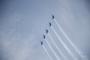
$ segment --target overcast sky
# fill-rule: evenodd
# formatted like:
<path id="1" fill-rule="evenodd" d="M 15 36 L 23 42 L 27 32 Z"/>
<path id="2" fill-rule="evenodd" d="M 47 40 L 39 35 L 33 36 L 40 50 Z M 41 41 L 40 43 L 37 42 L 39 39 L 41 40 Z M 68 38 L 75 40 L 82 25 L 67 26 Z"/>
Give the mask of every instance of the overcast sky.
<path id="1" fill-rule="evenodd" d="M 42 34 L 43 34 L 48 22 L 51 20 L 51 14 L 54 14 L 57 20 L 61 25 L 67 34 L 78 47 L 80 50 L 81 51 L 89 57 L 90 57 L 90 51 L 89 43 L 88 43 L 90 39 L 90 1 L 88 0 L 0 0 L 0 60 L 49 60 L 48 56 L 47 55 L 42 48 L 40 44 L 40 40 L 42 40 Z"/>

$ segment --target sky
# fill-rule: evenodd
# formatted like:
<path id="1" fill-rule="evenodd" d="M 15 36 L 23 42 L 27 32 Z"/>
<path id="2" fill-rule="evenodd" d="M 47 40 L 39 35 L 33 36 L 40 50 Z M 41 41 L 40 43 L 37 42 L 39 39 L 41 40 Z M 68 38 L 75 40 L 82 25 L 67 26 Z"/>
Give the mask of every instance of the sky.
<path id="1" fill-rule="evenodd" d="M 70 38 L 79 49 L 81 51 L 85 54 L 86 54 L 89 59 L 90 55 L 90 49 L 89 45 L 90 39 L 90 6 L 90 1 L 88 0 L 0 0 L 0 60 L 49 60 L 49 58 L 45 52 L 40 44 L 40 42 L 43 38 L 43 36 L 42 36 L 44 32 L 47 27 L 48 22 L 51 21 L 51 15 L 54 14 L 56 19 Z"/>

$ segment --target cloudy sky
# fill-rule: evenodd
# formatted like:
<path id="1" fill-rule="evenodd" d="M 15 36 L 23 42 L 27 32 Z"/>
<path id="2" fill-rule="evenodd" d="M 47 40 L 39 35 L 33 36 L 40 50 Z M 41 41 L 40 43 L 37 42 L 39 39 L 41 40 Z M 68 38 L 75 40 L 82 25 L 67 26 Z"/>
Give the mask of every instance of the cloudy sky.
<path id="1" fill-rule="evenodd" d="M 57 20 L 61 25 L 67 34 L 78 47 L 80 50 L 81 51 L 89 57 L 90 57 L 90 51 L 89 43 L 88 43 L 90 39 L 90 6 L 90 1 L 88 0 L 0 0 L 0 60 L 49 60 L 48 56 L 42 48 L 40 44 L 40 40 L 44 39 L 42 37 L 42 36 L 47 25 L 47 24 L 51 19 L 51 15 L 54 14 Z"/>

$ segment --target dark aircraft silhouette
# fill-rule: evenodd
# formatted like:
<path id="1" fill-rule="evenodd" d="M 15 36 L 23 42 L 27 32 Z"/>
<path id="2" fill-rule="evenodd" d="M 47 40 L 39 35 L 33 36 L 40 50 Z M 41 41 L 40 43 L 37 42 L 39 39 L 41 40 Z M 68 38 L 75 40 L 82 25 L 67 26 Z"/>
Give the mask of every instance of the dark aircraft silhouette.
<path id="1" fill-rule="evenodd" d="M 44 40 L 46 37 L 44 34 L 43 36 Z"/>
<path id="2" fill-rule="evenodd" d="M 50 28 L 51 27 L 51 23 L 49 23 Z"/>
<path id="3" fill-rule="evenodd" d="M 55 18 L 53 14 L 52 17 L 53 20 Z"/>
<path id="4" fill-rule="evenodd" d="M 41 41 L 41 45 L 43 45 L 43 41 Z"/>
<path id="5" fill-rule="evenodd" d="M 49 32 L 47 28 L 46 31 L 47 34 Z"/>

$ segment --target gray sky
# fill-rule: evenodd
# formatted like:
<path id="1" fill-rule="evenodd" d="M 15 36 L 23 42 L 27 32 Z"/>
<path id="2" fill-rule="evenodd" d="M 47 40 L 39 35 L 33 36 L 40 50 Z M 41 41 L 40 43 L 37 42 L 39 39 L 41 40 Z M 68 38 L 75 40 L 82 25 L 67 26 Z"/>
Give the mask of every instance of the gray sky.
<path id="1" fill-rule="evenodd" d="M 0 59 L 3 60 L 49 60 L 48 56 L 46 54 L 42 48 L 40 44 L 40 40 L 42 40 L 42 35 L 46 27 L 48 22 L 50 21 L 51 15 L 52 14 L 54 14 L 58 22 L 63 28 L 67 34 L 75 44 L 80 50 L 81 51 L 89 57 L 90 57 L 90 51 L 89 43 L 88 43 L 90 39 L 90 6 L 90 1 L 88 0 L 0 0 Z"/>

